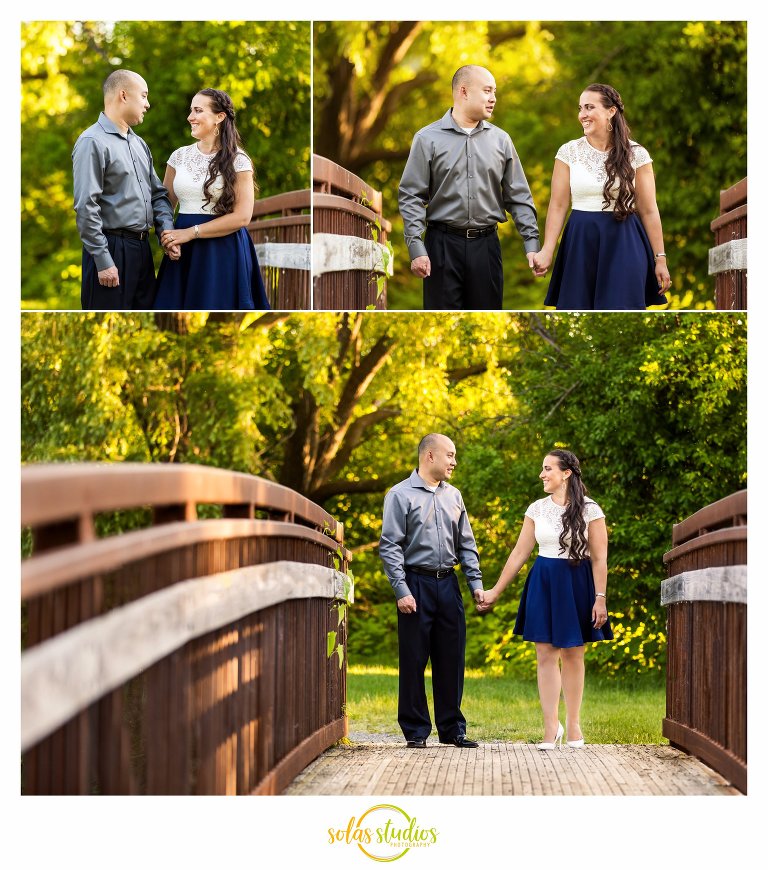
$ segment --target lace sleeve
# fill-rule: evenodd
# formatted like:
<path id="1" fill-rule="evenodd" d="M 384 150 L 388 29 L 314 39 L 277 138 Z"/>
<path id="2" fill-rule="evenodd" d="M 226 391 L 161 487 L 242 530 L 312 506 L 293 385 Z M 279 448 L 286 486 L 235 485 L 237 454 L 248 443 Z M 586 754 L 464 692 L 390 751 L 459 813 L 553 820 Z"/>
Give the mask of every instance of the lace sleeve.
<path id="1" fill-rule="evenodd" d="M 243 152 L 238 151 L 235 157 L 234 166 L 236 172 L 249 171 L 253 171 L 253 164 L 249 157 Z"/>
<path id="2" fill-rule="evenodd" d="M 593 501 L 587 501 L 586 503 L 584 512 L 585 518 L 588 523 L 596 519 L 602 518 L 606 517 L 601 508 Z"/>
<path id="3" fill-rule="evenodd" d="M 535 521 L 537 514 L 537 507 L 538 503 L 534 501 L 526 510 L 524 516 L 525 516 Z"/>
<path id="4" fill-rule="evenodd" d="M 556 154 L 555 158 L 565 163 L 570 166 L 572 165 L 572 160 L 570 154 L 570 149 L 569 147 L 570 143 L 566 143 L 561 145 Z"/>
<path id="5" fill-rule="evenodd" d="M 175 169 L 179 166 L 182 148 L 174 150 L 170 156 L 167 161 L 168 165 Z"/>
<path id="6" fill-rule="evenodd" d="M 653 162 L 648 151 L 642 145 L 634 145 L 632 151 L 633 154 L 632 159 L 633 167 L 637 169 L 645 165 Z"/>

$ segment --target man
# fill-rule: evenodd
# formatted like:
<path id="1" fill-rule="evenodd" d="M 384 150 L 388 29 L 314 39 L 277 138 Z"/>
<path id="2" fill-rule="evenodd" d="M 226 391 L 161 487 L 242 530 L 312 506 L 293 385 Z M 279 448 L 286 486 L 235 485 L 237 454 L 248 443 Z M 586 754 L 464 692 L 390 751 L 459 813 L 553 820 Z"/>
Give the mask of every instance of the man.
<path id="1" fill-rule="evenodd" d="M 163 230 L 173 228 L 173 212 L 167 192 L 156 175 L 149 147 L 130 127 L 141 123 L 149 105 L 147 84 L 140 75 L 125 69 L 117 69 L 109 75 L 103 85 L 104 109 L 96 123 L 80 135 L 73 149 L 74 206 L 78 230 L 83 244 L 81 302 L 83 309 L 152 309 L 155 295 L 155 272 L 148 237 L 153 223 L 158 237 Z M 174 245 L 168 255 L 178 259 L 180 249 Z"/>
<path id="2" fill-rule="evenodd" d="M 523 169 L 509 135 L 488 122 L 496 103 L 496 83 L 490 72 L 478 65 L 462 66 L 453 77 L 453 106 L 442 118 L 419 131 L 415 136 L 399 187 L 399 207 L 404 223 L 404 234 L 414 274 L 423 278 L 424 309 L 502 309 L 503 271 L 497 224 L 507 221 L 505 210 L 509 212 L 522 238 L 530 269 L 539 275 L 532 256 L 540 250 L 536 211 Z"/>
<path id="3" fill-rule="evenodd" d="M 457 465 L 455 445 L 445 435 L 432 433 L 423 438 L 418 447 L 418 469 L 406 480 L 394 486 L 385 497 L 379 553 L 397 601 L 399 648 L 399 694 L 398 721 L 410 748 L 424 748 L 432 727 L 427 704 L 424 676 L 427 660 L 431 659 L 435 718 L 440 742 L 464 748 L 475 748 L 478 744 L 466 737 L 466 722 L 460 708 L 463 691 L 466 624 L 455 565 L 460 562 L 476 603 L 483 602 L 482 579 L 476 545 L 460 491 L 446 482 Z"/>

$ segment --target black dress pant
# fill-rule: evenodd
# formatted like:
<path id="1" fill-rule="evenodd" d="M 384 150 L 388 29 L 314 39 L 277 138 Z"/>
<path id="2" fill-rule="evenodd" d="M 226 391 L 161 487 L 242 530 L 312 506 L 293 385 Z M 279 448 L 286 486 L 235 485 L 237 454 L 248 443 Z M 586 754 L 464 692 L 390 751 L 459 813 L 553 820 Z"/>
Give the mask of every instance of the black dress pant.
<path id="1" fill-rule="evenodd" d="M 466 627 L 464 607 L 455 572 L 440 580 L 406 569 L 406 581 L 417 604 L 416 613 L 404 614 L 398 610 L 399 666 L 399 694 L 398 721 L 406 740 L 427 739 L 432 729 L 426 696 L 424 675 L 427 662 L 431 659 L 435 722 L 440 740 L 447 741 L 466 733 L 466 721 L 460 709 L 463 692 L 465 660 Z"/>
<path id="2" fill-rule="evenodd" d="M 425 238 L 425 244 L 431 265 L 431 275 L 423 281 L 424 310 L 501 310 L 503 298 L 503 269 L 500 243 L 497 232 L 476 238 L 468 239 L 428 226 Z"/>
<path id="3" fill-rule="evenodd" d="M 149 239 L 140 240 L 115 236 L 105 232 L 109 251 L 119 274 L 119 286 L 109 287 L 99 284 L 97 267 L 92 256 L 84 248 L 82 259 L 81 305 L 83 310 L 149 310 L 153 309 L 156 292 L 154 266 Z"/>

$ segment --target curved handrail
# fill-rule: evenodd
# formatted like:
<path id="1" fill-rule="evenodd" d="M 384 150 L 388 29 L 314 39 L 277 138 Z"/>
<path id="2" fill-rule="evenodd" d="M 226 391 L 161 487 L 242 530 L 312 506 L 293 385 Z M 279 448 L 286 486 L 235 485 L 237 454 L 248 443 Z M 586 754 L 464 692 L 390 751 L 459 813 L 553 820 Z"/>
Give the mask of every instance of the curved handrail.
<path id="1" fill-rule="evenodd" d="M 746 522 L 747 508 L 747 490 L 742 490 L 731 494 L 699 510 L 679 523 L 673 525 L 672 534 L 673 545 L 679 545 L 692 538 L 703 531 L 709 532 L 719 528 L 743 526 Z M 744 522 L 736 522 L 743 518 Z"/>
<path id="2" fill-rule="evenodd" d="M 79 519 L 87 528 L 91 526 L 93 516 L 101 512 L 142 507 L 184 506 L 184 516 L 189 522 L 197 519 L 196 504 L 237 505 L 248 511 L 264 510 L 284 513 L 290 520 L 303 522 L 320 530 L 327 529 L 340 543 L 343 539 L 343 525 L 318 505 L 287 487 L 252 475 L 202 465 L 119 462 L 115 463 L 73 463 L 39 464 L 21 467 L 22 494 L 21 525 L 33 528 L 62 521 Z M 82 540 L 90 539 L 86 531 Z"/>

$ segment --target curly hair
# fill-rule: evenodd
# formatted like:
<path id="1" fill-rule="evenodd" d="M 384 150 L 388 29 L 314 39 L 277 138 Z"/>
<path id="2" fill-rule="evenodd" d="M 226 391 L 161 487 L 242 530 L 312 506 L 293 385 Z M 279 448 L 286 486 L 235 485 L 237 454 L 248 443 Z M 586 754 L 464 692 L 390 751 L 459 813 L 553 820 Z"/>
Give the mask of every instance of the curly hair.
<path id="1" fill-rule="evenodd" d="M 618 221 L 624 221 L 635 212 L 635 171 L 632 165 L 632 146 L 630 142 L 631 131 L 624 116 L 624 106 L 620 94 L 611 85 L 594 83 L 587 86 L 583 91 L 597 93 L 604 108 L 616 107 L 616 111 L 611 120 L 612 128 L 612 145 L 609 151 L 605 166 L 607 175 L 603 190 L 604 210 L 609 208 L 613 198 L 612 191 L 617 179 L 619 186 L 613 211 L 613 217 Z"/>
<path id="2" fill-rule="evenodd" d="M 239 133 L 235 123 L 235 110 L 231 99 L 226 92 L 211 88 L 204 88 L 197 93 L 208 98 L 214 113 L 224 113 L 225 117 L 218 126 L 218 139 L 219 147 L 210 163 L 207 177 L 202 188 L 206 205 L 210 205 L 214 199 L 210 187 L 220 175 L 224 186 L 218 200 L 213 207 L 214 214 L 221 216 L 231 213 L 234 209 L 235 201 L 235 187 L 237 175 L 234 164 L 238 150 L 244 151 Z"/>
<path id="3" fill-rule="evenodd" d="M 582 480 L 579 460 L 572 452 L 560 449 L 555 449 L 546 454 L 557 459 L 561 471 L 569 470 L 571 474 L 567 481 L 567 505 L 563 517 L 563 527 L 559 538 L 560 552 L 568 552 L 568 561 L 577 564 L 587 556 L 588 544 L 586 532 L 586 521 L 584 517 L 584 509 L 588 491 Z"/>

